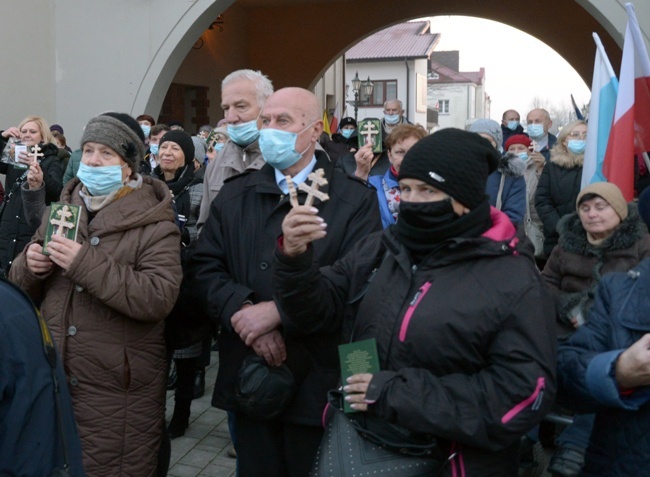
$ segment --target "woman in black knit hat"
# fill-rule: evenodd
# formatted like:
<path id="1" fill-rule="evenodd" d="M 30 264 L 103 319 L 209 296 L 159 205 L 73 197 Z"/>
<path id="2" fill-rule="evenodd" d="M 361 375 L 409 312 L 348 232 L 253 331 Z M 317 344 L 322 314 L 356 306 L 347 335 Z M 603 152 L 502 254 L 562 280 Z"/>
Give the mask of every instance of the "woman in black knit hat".
<path id="1" fill-rule="evenodd" d="M 487 140 L 475 134 L 455 129 L 444 129 L 420 140 L 405 155 L 398 178 L 402 193 L 398 222 L 368 238 L 331 267 L 320 269 L 312 258 L 312 243 L 325 235 L 327 228 L 312 207 L 295 207 L 284 220 L 275 263 L 276 298 L 283 312 L 283 323 L 295 333 L 313 333 L 342 330 L 344 341 L 376 339 L 381 371 L 371 374 L 356 374 L 343 383 L 347 401 L 357 411 L 417 433 L 428 434 L 437 440 L 443 475 L 517 475 L 520 438 L 543 418 L 555 395 L 555 343 L 553 306 L 533 262 L 532 247 L 522 232 L 518 234 L 506 215 L 490 207 L 485 191 L 486 176 L 496 168 L 499 155 Z"/>
<path id="2" fill-rule="evenodd" d="M 161 139 L 159 145 L 159 165 L 153 170 L 153 176 L 163 180 L 171 191 L 181 232 L 181 252 L 183 271 L 183 281 L 180 294 L 175 306 L 166 321 L 166 338 L 169 354 L 173 354 L 173 358 L 176 368 L 175 401 L 174 412 L 168 428 L 171 439 L 184 435 L 189 423 L 191 404 L 194 397 L 194 384 L 197 368 L 197 358 L 202 354 L 202 339 L 210 333 L 207 319 L 203 320 L 203 311 L 193 306 L 191 296 L 190 279 L 186 272 L 192 250 L 198 235 L 196 225 L 198 219 L 203 192 L 203 176 L 195 174 L 195 147 L 191 137 L 183 131 L 173 130 L 166 133 Z"/>

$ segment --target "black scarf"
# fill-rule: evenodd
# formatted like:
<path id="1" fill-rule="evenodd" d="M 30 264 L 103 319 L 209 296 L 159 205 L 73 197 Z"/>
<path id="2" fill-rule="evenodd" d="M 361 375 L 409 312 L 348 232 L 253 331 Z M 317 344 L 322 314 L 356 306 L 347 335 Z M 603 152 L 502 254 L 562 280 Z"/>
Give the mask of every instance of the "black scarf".
<path id="1" fill-rule="evenodd" d="M 434 202 L 412 202 L 402 201 L 395 229 L 396 236 L 412 255 L 414 261 L 418 262 L 445 241 L 454 238 L 467 238 L 478 237 L 491 227 L 489 202 L 487 197 L 476 207 L 466 214 L 459 216 L 454 212 L 451 199 Z"/>
<path id="2" fill-rule="evenodd" d="M 164 174 L 159 165 L 155 168 L 154 172 L 156 176 L 165 182 L 175 197 L 178 197 L 185 187 L 189 185 L 194 178 L 194 166 L 192 162 L 181 167 L 175 171 L 174 178 L 168 181 L 164 179 Z"/>

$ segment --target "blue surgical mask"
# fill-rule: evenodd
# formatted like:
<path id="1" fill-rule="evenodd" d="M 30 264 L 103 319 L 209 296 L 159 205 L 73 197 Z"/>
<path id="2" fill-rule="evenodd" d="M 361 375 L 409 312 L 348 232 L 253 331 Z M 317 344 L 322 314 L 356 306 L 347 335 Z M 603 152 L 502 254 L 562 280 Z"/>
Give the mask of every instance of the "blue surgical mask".
<path id="1" fill-rule="evenodd" d="M 143 124 L 140 125 L 140 126 L 144 134 L 145 139 L 146 138 L 149 136 L 151 129 L 151 127 L 147 125 Z"/>
<path id="2" fill-rule="evenodd" d="M 351 137 L 355 130 L 353 129 L 343 129 L 342 131 L 341 129 L 341 134 L 347 139 L 349 139 Z"/>
<path id="3" fill-rule="evenodd" d="M 122 177 L 122 169 L 128 165 L 126 164 L 122 166 L 117 165 L 92 167 L 81 162 L 77 174 L 78 179 L 83 183 L 90 194 L 94 196 L 105 196 L 120 189 L 124 184 Z"/>
<path id="4" fill-rule="evenodd" d="M 585 150 L 586 146 L 586 141 L 584 140 L 569 140 L 567 144 L 567 146 L 568 150 L 574 154 L 583 154 Z"/>
<path id="5" fill-rule="evenodd" d="M 542 124 L 529 124 L 527 127 L 527 132 L 530 137 L 534 139 L 539 139 L 543 137 L 544 135 L 544 128 Z"/>
<path id="6" fill-rule="evenodd" d="M 154 155 L 158 155 L 159 149 L 159 144 L 150 144 L 149 147 L 150 153 Z"/>
<path id="7" fill-rule="evenodd" d="M 518 158 L 523 161 L 527 161 L 529 157 L 528 153 L 526 152 L 521 152 L 517 154 L 517 156 Z"/>
<path id="8" fill-rule="evenodd" d="M 508 121 L 507 124 L 508 129 L 515 131 L 519 125 L 519 121 Z"/>
<path id="9" fill-rule="evenodd" d="M 393 125 L 398 123 L 400 118 L 400 116 L 398 115 L 385 115 L 384 117 L 386 124 Z"/>
<path id="10" fill-rule="evenodd" d="M 251 144 L 258 139 L 260 133 L 257 127 L 257 119 L 251 121 L 235 125 L 228 124 L 227 127 L 228 135 L 233 142 L 241 147 L 245 147 Z"/>
<path id="11" fill-rule="evenodd" d="M 214 147 L 215 151 L 219 152 L 220 151 L 224 148 L 225 144 L 226 143 L 215 143 Z"/>
<path id="12" fill-rule="evenodd" d="M 260 132 L 259 146 L 262 154 L 266 162 L 279 171 L 283 171 L 289 168 L 298 162 L 302 156 L 309 148 L 311 144 L 302 152 L 296 152 L 295 147 L 298 135 L 310 127 L 312 123 L 298 133 L 269 128 L 262 129 Z"/>

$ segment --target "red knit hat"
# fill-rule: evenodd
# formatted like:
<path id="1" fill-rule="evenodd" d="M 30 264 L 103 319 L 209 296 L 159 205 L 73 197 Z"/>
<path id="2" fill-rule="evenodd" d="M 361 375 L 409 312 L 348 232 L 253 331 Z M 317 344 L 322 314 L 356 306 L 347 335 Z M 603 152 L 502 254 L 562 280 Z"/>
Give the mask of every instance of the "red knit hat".
<path id="1" fill-rule="evenodd" d="M 522 144 L 526 146 L 526 147 L 530 147 L 531 143 L 531 139 L 527 135 L 521 134 L 511 136 L 505 143 L 504 146 L 505 151 L 507 152 L 510 146 L 514 144 Z"/>

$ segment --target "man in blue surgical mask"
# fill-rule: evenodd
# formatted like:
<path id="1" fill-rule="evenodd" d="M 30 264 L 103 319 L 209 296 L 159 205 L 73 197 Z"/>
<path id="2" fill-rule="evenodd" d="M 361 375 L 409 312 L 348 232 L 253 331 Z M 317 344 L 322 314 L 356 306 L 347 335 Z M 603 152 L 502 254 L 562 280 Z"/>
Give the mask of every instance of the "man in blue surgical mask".
<path id="1" fill-rule="evenodd" d="M 259 147 L 267 163 L 257 172 L 239 175 L 226 182 L 212 203 L 193 255 L 193 289 L 214 322 L 222 325 L 219 337 L 219 370 L 211 404 L 233 414 L 235 443 L 240 477 L 302 477 L 308 475 L 322 436 L 321 416 L 329 389 L 336 387 L 339 368 L 337 354 L 338 334 L 322 329 L 309 334 L 294 333 L 290 316 L 285 316 L 275 303 L 271 268 L 277 240 L 282 233 L 282 221 L 292 208 L 286 175 L 297 189 L 302 182 L 311 183 L 310 173 L 322 169 L 327 183 L 319 189 L 330 196 L 324 203 L 318 197 L 312 205 L 327 225 L 327 236 L 313 245 L 315 258 L 321 266 L 329 266 L 351 249 L 356 242 L 381 229 L 376 191 L 360 181 L 337 170 L 325 152 L 315 147 L 323 130 L 322 109 L 315 95 L 303 88 L 283 88 L 267 98 L 259 117 Z M 290 370 L 297 384 L 295 395 L 286 385 L 288 407 L 273 408 L 280 416 L 263 420 L 255 416 L 250 403 L 245 408 L 237 397 L 237 385 L 244 358 L 260 356 L 271 367 Z M 304 205 L 307 194 L 298 189 L 298 203 Z M 272 410 L 256 408 L 267 418 Z"/>
<path id="2" fill-rule="evenodd" d="M 225 180 L 233 176 L 249 170 L 258 170 L 265 164 L 260 152 L 258 143 L 259 133 L 257 126 L 257 121 L 260 111 L 266 100 L 273 92 L 273 87 L 271 81 L 259 71 L 247 69 L 233 71 L 223 79 L 221 86 L 221 105 L 227 125 L 227 131 L 230 139 L 206 169 L 203 184 L 203 198 L 197 225 L 200 230 L 208 217 L 210 205 L 219 192 Z"/>
<path id="3" fill-rule="evenodd" d="M 519 113 L 516 110 L 510 109 L 504 112 L 502 116 L 501 127 L 503 139 L 502 145 L 505 145 L 506 142 L 511 136 L 516 135 L 524 134 L 524 130 L 521 125 Z"/>
<path id="4" fill-rule="evenodd" d="M 386 138 L 388 134 L 392 131 L 395 126 L 402 124 L 412 124 L 403 116 L 404 112 L 402 102 L 398 99 L 389 99 L 384 104 L 384 116 L 381 121 L 382 131 L 382 138 Z"/>
<path id="5" fill-rule="evenodd" d="M 536 161 L 536 154 L 541 154 L 547 162 L 550 158 L 550 151 L 557 141 L 557 137 L 548 131 L 553 124 L 551 120 L 550 115 L 545 109 L 539 108 L 535 108 L 529 112 L 526 118 L 527 126 L 526 132 L 533 142 L 531 157 Z"/>

